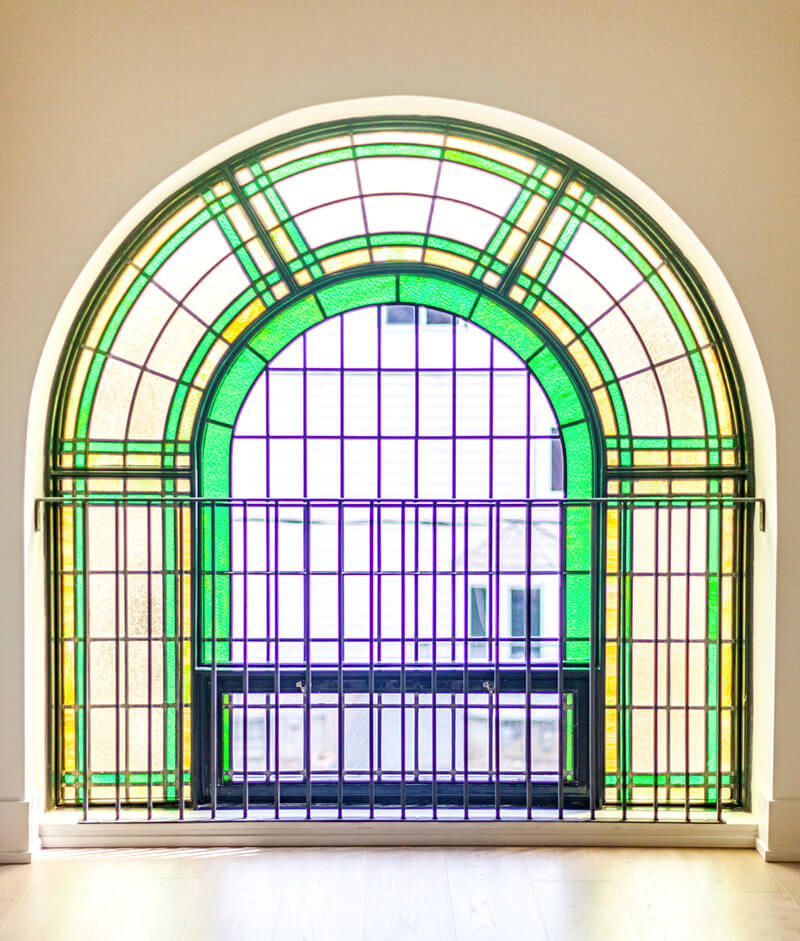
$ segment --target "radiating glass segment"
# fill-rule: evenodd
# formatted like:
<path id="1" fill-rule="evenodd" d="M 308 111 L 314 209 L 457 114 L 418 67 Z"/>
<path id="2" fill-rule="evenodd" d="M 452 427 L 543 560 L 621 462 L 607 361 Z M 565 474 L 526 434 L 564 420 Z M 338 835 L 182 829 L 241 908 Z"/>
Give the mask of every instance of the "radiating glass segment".
<path id="1" fill-rule="evenodd" d="M 505 296 L 563 343 L 588 385 L 607 443 L 609 466 L 735 466 L 741 463 L 742 443 L 717 342 L 708 331 L 703 297 L 631 212 L 598 184 L 582 182 L 583 171 L 522 142 L 493 143 L 463 132 L 371 129 L 367 123 L 348 132 L 282 148 L 271 143 L 218 169 L 143 223 L 89 304 L 61 413 L 55 457 L 64 468 L 189 467 L 188 449 L 201 396 L 219 361 L 245 328 L 318 280 L 346 276 L 354 269 L 421 265 Z"/>

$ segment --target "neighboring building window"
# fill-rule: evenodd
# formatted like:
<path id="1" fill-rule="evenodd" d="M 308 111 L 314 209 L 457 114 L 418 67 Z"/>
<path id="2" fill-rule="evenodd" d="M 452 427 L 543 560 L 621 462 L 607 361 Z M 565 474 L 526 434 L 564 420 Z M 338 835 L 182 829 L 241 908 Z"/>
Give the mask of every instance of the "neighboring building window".
<path id="1" fill-rule="evenodd" d="M 525 620 L 526 608 L 530 603 L 530 638 L 537 638 L 541 637 L 541 619 L 540 612 L 541 588 L 532 588 L 526 593 L 525 589 L 510 589 L 510 634 L 512 639 L 510 646 L 510 655 L 513 659 L 524 658 L 525 654 Z M 540 644 L 533 642 L 531 646 L 531 659 L 539 659 L 541 649 Z"/>

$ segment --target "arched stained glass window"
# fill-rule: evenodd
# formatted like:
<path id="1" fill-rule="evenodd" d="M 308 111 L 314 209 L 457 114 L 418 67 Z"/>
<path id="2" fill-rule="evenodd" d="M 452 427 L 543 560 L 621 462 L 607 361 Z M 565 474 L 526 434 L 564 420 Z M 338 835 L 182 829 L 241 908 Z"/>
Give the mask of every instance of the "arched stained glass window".
<path id="1" fill-rule="evenodd" d="M 175 194 L 137 227 L 99 278 L 75 323 L 54 394 L 49 452 L 54 687 L 53 796 L 57 803 L 140 803 L 267 802 L 281 813 L 280 786 L 311 810 L 367 800 L 397 807 L 401 788 L 417 788 L 422 806 L 492 806 L 571 806 L 718 808 L 743 801 L 746 577 L 749 439 L 735 363 L 708 294 L 689 263 L 648 215 L 589 170 L 530 141 L 456 121 L 391 117 L 315 126 L 237 154 Z M 445 656 L 428 634 L 434 609 L 422 607 L 426 650 L 383 673 L 376 640 L 362 642 L 353 678 L 342 646 L 326 679 L 310 659 L 314 539 L 327 532 L 369 531 L 366 562 L 331 564 L 330 579 L 364 580 L 374 632 L 391 620 L 370 597 L 407 575 L 459 599 L 439 614 L 438 626 L 460 649 Z M 445 735 L 436 709 L 449 710 L 453 755 L 476 722 L 485 721 L 487 758 L 470 769 L 466 758 L 386 767 L 373 744 L 358 787 L 347 777 L 347 741 L 405 725 L 407 705 L 416 733 L 397 748 L 437 752 Z M 255 532 L 263 535 L 260 580 L 284 593 L 295 576 L 301 596 L 278 611 L 261 601 L 249 655 L 241 613 L 259 589 L 243 556 Z M 499 540 L 478 585 L 469 548 L 442 556 L 432 530 L 463 541 L 471 512 L 477 544 Z M 285 625 L 294 604 L 306 653 L 282 662 L 268 627 Z M 314 716 L 331 713 L 339 760 L 314 765 Z M 472 462 L 453 415 L 469 401 L 493 419 L 474 439 Z M 393 383 L 399 435 L 362 418 Z M 501 430 L 515 409 L 496 407 L 515 387 L 522 421 L 537 398 L 536 428 L 513 434 Z M 455 477 L 482 462 L 481 449 L 494 456 L 481 487 L 460 489 Z M 298 469 L 295 494 L 269 484 L 268 463 Z M 498 359 L 469 366 L 467 337 L 483 337 Z M 553 725 L 550 767 L 536 767 L 533 738 Z M 307 537 L 294 564 L 279 558 L 291 525 Z M 282 779 L 280 735 L 296 737 L 297 761 Z M 419 352 L 439 330 L 442 361 L 424 363 Z M 326 433 L 313 430 L 332 400 L 341 412 Z M 549 525 L 554 547 L 546 572 L 536 558 Z M 389 477 L 403 459 L 403 441 L 414 442 L 407 476 Z M 339 621 L 364 620 L 338 593 Z M 378 560 L 417 542 L 417 559 Z M 308 362 L 308 346 L 328 351 L 328 367 Z M 371 336 L 388 361 L 362 357 Z M 493 402 L 482 404 L 475 391 L 482 381 Z M 340 484 L 314 491 L 331 472 Z"/>

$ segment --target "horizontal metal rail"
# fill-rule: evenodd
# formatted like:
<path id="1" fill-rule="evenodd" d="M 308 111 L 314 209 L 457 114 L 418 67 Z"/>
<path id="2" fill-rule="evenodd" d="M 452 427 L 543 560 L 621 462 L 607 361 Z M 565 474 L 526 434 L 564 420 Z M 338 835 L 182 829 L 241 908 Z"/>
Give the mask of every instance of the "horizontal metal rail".
<path id="1" fill-rule="evenodd" d="M 715 818 L 742 801 L 746 615 L 745 548 L 754 513 L 765 526 L 765 501 L 731 494 L 615 494 L 604 497 L 515 499 L 203 498 L 182 494 L 82 492 L 37 499 L 35 520 L 50 533 L 49 580 L 55 803 L 80 806 L 87 821 L 93 808 L 111 807 L 117 820 L 170 815 L 212 818 L 337 819 L 529 819 L 540 814 L 628 819 Z"/>

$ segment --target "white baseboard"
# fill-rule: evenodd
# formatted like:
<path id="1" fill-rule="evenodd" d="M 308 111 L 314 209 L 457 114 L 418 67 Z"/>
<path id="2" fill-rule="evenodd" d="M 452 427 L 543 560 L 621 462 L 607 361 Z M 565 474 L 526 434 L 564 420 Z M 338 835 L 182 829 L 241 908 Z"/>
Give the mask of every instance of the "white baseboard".
<path id="1" fill-rule="evenodd" d="M 581 846 L 754 848 L 758 827 L 752 823 L 713 823 L 570 821 L 435 821 L 266 821 L 100 822 L 94 823 L 58 822 L 45 819 L 40 826 L 42 848 L 231 847 L 310 846 L 454 846 L 462 845 L 551 846 Z"/>
<path id="2" fill-rule="evenodd" d="M 31 833 L 30 804 L 26 801 L 0 801 L 0 864 L 11 863 L 25 863 L 30 861 Z"/>
<path id="3" fill-rule="evenodd" d="M 0 865 L 21 864 L 29 864 L 31 861 L 31 853 L 21 851 L 19 852 L 0 852 Z"/>

